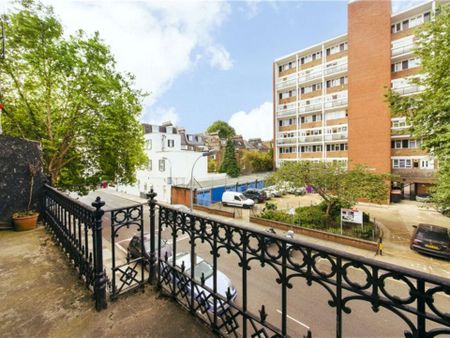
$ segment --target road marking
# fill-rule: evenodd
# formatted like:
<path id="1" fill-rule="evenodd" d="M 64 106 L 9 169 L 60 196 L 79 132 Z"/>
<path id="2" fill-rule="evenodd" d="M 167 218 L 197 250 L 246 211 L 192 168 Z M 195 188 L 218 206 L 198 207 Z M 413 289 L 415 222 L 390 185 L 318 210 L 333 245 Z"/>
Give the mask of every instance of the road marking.
<path id="1" fill-rule="evenodd" d="M 300 325 L 304 327 L 308 330 L 310 330 L 310 327 L 296 319 L 288 315 L 285 316 L 290 319 Z M 278 309 L 275 310 L 280 314 L 282 314 L 282 312 Z"/>
<path id="2" fill-rule="evenodd" d="M 120 243 L 116 243 L 117 248 L 126 254 L 128 254 L 127 250 L 126 250 L 120 245 L 118 244 Z"/>
<path id="3" fill-rule="evenodd" d="M 176 241 L 178 242 L 189 238 L 190 237 L 189 235 L 185 235 L 185 236 L 179 238 L 178 237 Z M 169 245 L 170 244 L 173 243 L 173 239 L 172 238 L 168 240 Z"/>
<path id="4" fill-rule="evenodd" d="M 127 242 L 131 241 L 132 237 L 130 238 L 126 238 L 128 239 L 121 240 L 117 242 L 116 241 L 116 245 L 126 241 L 129 241 Z"/>

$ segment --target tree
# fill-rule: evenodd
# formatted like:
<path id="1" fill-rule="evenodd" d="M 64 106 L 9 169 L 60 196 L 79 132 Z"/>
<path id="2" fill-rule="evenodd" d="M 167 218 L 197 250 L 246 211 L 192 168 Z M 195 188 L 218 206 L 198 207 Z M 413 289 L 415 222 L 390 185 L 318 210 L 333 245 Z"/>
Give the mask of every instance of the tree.
<path id="1" fill-rule="evenodd" d="M 273 159 L 270 153 L 266 152 L 257 151 L 251 150 L 253 151 L 244 151 L 242 158 L 242 162 L 246 164 L 251 166 L 252 172 L 262 172 L 271 171 L 273 168 Z"/>
<path id="2" fill-rule="evenodd" d="M 421 140 L 422 147 L 433 154 L 439 161 L 439 171 L 436 184 L 433 193 L 434 200 L 443 207 L 450 207 L 450 194 L 448 189 L 450 185 L 450 74 L 450 10 L 448 6 L 439 6 L 434 20 L 423 24 L 416 33 L 416 47 L 415 52 L 420 59 L 423 72 L 428 75 L 414 78 L 410 83 L 424 87 L 424 91 L 414 96 L 402 97 L 390 89 L 387 98 L 394 116 L 406 116 L 412 126 L 411 131 L 416 138 Z"/>
<path id="3" fill-rule="evenodd" d="M 388 196 L 389 186 L 385 183 L 390 177 L 385 174 L 377 174 L 371 173 L 363 166 L 355 166 L 352 170 L 348 170 L 338 163 L 324 162 L 297 161 L 299 162 L 286 162 L 270 177 L 270 181 L 276 184 L 287 182 L 295 187 L 300 187 L 311 186 L 323 199 L 327 206 L 326 213 L 329 217 L 334 206 L 339 204 L 344 205 L 353 206 L 358 199 L 365 199 L 374 202 L 382 202 L 387 200 Z"/>
<path id="4" fill-rule="evenodd" d="M 100 38 L 98 33 L 88 37 L 82 30 L 67 38 L 63 33 L 62 25 L 54 15 L 52 8 L 33 1 L 22 1 L 20 9 L 6 16 L 6 23 L 8 53 L 6 58 L 0 61 L 1 100 L 4 104 L 4 133 L 41 142 L 46 173 L 50 175 L 52 183 L 59 187 L 74 190 L 98 183 L 100 179 L 114 180 L 120 183 L 132 183 L 135 179 L 135 170 L 147 162 L 143 147 L 143 129 L 138 120 L 142 107 L 143 92 L 132 88 L 134 79 L 132 75 L 119 73 L 116 69 L 116 62 L 108 47 Z"/>
<path id="5" fill-rule="evenodd" d="M 216 132 L 218 132 L 219 137 L 223 139 L 227 139 L 232 137 L 236 135 L 234 128 L 233 128 L 227 123 L 223 121 L 219 120 L 213 123 L 208 127 L 206 132 L 210 134 Z"/>
<path id="6" fill-rule="evenodd" d="M 223 173 L 227 173 L 229 176 L 234 177 L 238 177 L 239 175 L 239 169 L 235 155 L 235 148 L 233 143 L 231 140 L 227 140 L 223 160 L 219 169 L 219 172 Z"/>

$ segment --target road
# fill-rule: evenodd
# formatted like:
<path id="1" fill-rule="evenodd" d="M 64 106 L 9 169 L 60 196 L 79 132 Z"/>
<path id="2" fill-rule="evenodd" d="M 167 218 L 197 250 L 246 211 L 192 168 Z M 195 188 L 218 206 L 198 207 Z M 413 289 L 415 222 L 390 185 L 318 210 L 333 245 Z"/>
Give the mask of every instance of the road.
<path id="1" fill-rule="evenodd" d="M 303 278 L 292 278 L 292 289 L 288 289 L 288 319 L 287 324 L 288 334 L 294 337 L 301 337 L 306 334 L 306 327 L 310 327 L 314 337 L 335 337 L 336 317 L 336 310 L 327 303 L 332 298 L 323 287 L 317 284 L 308 286 Z M 360 301 L 353 301 L 348 304 L 352 310 L 351 314 L 343 314 L 343 337 L 398 337 L 403 336 L 403 331 L 407 329 L 406 324 L 390 311 L 382 309 L 377 313 L 373 312 L 369 303 Z M 267 321 L 277 327 L 281 327 L 281 288 L 276 281 L 277 275 L 269 265 L 261 267 L 258 261 L 253 261 L 248 276 L 248 309 L 256 315 L 263 304 L 268 314 Z M 242 304 L 242 271 L 238 264 L 238 256 L 233 253 L 229 254 L 223 249 L 218 262 L 218 269 L 227 275 L 232 281 L 238 292 L 236 302 L 240 307 Z M 98 194 L 106 203 L 104 210 L 136 204 L 136 200 L 123 199 L 107 192 L 97 191 L 81 198 L 81 202 L 90 203 Z M 134 229 L 122 228 L 116 241 L 118 247 L 125 251 L 129 240 L 135 233 Z M 196 240 L 196 253 L 212 264 L 209 245 Z M 407 288 L 401 283 L 390 279 L 387 283 L 387 290 L 394 294 L 399 293 L 405 297 Z M 180 235 L 177 239 L 177 252 L 191 250 L 188 236 Z M 450 313 L 450 298 L 442 297 L 436 300 L 437 305 L 445 312 Z M 107 212 L 104 223 L 105 231 L 104 235 L 107 240 L 111 240 L 110 220 Z M 350 277 L 362 284 L 364 283 L 364 276 L 359 270 L 353 269 Z M 148 207 L 144 205 L 145 232 L 149 229 Z M 326 271 L 329 267 L 325 260 L 321 260 L 317 265 L 322 270 Z M 163 238 L 170 239 L 170 233 L 166 229 L 163 233 Z M 299 258 L 298 253 L 294 258 Z"/>

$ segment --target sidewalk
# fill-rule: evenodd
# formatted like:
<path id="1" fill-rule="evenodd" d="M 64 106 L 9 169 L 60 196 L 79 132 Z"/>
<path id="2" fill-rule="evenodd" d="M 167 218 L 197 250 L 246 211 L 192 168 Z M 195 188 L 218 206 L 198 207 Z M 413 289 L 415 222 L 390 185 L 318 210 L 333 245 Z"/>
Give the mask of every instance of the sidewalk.
<path id="1" fill-rule="evenodd" d="M 145 288 L 145 293 L 131 294 L 108 304 L 108 308 L 101 312 L 95 311 L 91 293 L 87 290 L 75 271 L 64 256 L 61 250 L 42 226 L 35 230 L 26 232 L 0 231 L 0 300 L 0 337 L 115 337 L 119 336 L 134 337 L 215 337 L 209 330 L 176 303 L 152 291 L 150 287 Z"/>

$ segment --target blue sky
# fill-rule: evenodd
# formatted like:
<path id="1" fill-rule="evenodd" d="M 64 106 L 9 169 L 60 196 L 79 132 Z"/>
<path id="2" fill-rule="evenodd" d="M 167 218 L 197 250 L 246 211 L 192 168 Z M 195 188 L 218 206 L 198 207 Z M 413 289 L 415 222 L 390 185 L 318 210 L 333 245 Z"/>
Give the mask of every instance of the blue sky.
<path id="1" fill-rule="evenodd" d="M 347 0 L 323 1 L 271 1 L 249 0 L 245 1 L 143 0 L 85 0 L 81 1 L 59 0 L 40 0 L 53 6 L 56 14 L 62 22 L 67 35 L 81 28 L 90 34 L 98 30 L 102 38 L 110 45 L 119 69 L 136 75 L 136 87 L 152 94 L 144 100 L 142 122 L 159 123 L 169 120 L 193 133 L 203 131 L 214 121 L 220 119 L 228 122 L 245 138 L 256 137 L 272 139 L 272 63 L 274 59 L 346 32 L 347 20 Z M 412 0 L 393 0 L 393 12 L 407 8 L 422 1 Z M 4 5 L 10 1 L 0 0 Z"/>

